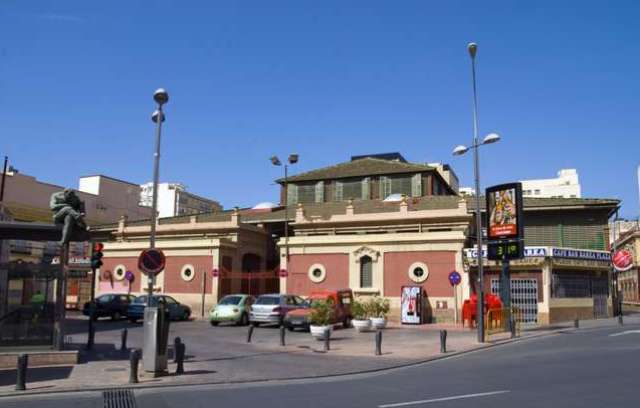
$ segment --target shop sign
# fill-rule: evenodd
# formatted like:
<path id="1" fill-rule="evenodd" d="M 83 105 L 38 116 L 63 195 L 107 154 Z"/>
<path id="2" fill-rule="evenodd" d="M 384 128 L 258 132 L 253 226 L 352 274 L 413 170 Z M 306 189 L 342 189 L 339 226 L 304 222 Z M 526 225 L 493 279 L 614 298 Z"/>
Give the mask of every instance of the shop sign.
<path id="1" fill-rule="evenodd" d="M 629 270 L 633 267 L 633 256 L 630 251 L 622 249 L 624 250 L 619 250 L 613 255 L 612 262 L 614 267 L 617 271 L 622 272 Z"/>
<path id="2" fill-rule="evenodd" d="M 548 247 L 525 247 L 524 252 L 524 257 L 546 257 L 548 254 Z M 465 257 L 469 259 L 473 259 L 477 258 L 477 251 L 476 247 L 471 249 L 465 249 L 464 251 Z M 485 247 L 482 252 L 483 258 L 487 258 L 487 248 Z"/>
<path id="3" fill-rule="evenodd" d="M 562 258 L 575 259 L 586 260 L 607 261 L 611 261 L 611 254 L 607 252 L 603 251 L 598 251 L 580 250 L 557 248 L 552 248 L 552 256 L 555 258 Z"/>

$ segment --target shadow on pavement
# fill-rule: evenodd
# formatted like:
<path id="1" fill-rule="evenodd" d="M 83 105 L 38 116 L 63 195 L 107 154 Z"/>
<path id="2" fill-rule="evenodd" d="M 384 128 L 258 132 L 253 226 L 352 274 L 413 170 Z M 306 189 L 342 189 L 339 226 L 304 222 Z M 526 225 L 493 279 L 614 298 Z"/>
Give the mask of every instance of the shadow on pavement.
<path id="1" fill-rule="evenodd" d="M 73 368 L 72 366 L 67 366 L 63 367 L 36 367 L 28 369 L 26 382 L 28 389 L 30 383 L 42 382 L 47 381 L 66 379 L 69 377 Z M 0 386 L 8 386 L 16 384 L 17 370 L 11 369 L 13 370 L 4 370 L 0 371 Z"/>

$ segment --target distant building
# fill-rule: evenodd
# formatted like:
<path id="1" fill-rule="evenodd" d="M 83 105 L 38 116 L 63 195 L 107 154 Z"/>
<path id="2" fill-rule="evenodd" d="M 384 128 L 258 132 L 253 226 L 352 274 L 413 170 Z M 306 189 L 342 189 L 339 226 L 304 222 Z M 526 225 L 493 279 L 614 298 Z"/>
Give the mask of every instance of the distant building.
<path id="1" fill-rule="evenodd" d="M 521 180 L 523 191 L 523 196 L 528 197 L 553 198 L 582 198 L 581 187 L 579 181 L 579 177 L 576 169 L 563 169 L 558 172 L 558 178 L 546 179 Z M 461 187 L 458 192 L 464 196 L 475 196 L 475 189 L 470 187 Z"/>
<path id="2" fill-rule="evenodd" d="M 565 198 L 581 198 L 581 187 L 579 181 L 579 177 L 576 169 L 563 169 L 558 172 L 558 177 L 550 179 L 522 180 L 523 190 L 523 195 L 529 197 Z"/>
<path id="3" fill-rule="evenodd" d="M 186 187 L 178 183 L 160 183 L 158 186 L 158 213 L 160 218 L 201 213 L 222 211 L 222 206 L 216 201 L 201 197 L 186 191 Z M 152 207 L 153 187 L 153 183 L 149 182 L 140 186 L 141 190 L 140 197 L 140 206 Z"/>

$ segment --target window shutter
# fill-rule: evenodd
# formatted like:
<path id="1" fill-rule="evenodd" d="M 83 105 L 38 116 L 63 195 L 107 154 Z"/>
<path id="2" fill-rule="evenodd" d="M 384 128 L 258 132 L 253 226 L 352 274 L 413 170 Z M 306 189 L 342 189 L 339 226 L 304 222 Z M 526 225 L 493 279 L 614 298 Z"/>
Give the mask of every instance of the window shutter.
<path id="1" fill-rule="evenodd" d="M 324 202 L 324 181 L 319 181 L 315 186 L 315 201 L 316 203 L 320 203 Z"/>
<path id="2" fill-rule="evenodd" d="M 370 179 L 371 178 L 367 177 L 362 180 L 362 200 L 366 200 L 370 199 Z"/>
<path id="3" fill-rule="evenodd" d="M 416 174 L 412 177 L 411 186 L 412 197 L 418 197 L 422 196 L 422 176 L 420 173 Z"/>
<path id="4" fill-rule="evenodd" d="M 297 204 L 298 200 L 298 186 L 294 184 L 288 184 L 287 187 L 287 204 L 290 205 Z"/>
<path id="5" fill-rule="evenodd" d="M 335 181 L 335 186 L 334 201 L 343 201 L 343 182 L 339 181 Z"/>

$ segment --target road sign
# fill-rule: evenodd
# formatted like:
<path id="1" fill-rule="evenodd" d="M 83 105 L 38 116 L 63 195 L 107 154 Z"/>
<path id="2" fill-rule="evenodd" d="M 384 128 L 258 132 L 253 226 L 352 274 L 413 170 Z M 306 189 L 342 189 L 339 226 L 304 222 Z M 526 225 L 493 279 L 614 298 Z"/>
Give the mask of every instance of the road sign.
<path id="1" fill-rule="evenodd" d="M 154 248 L 143 250 L 138 259 L 138 265 L 139 269 L 149 275 L 155 275 L 160 272 L 165 268 L 165 261 L 166 261 L 164 253 L 161 250 Z"/>
<path id="2" fill-rule="evenodd" d="M 279 276 L 280 278 L 284 278 L 288 277 L 288 271 L 285 269 L 280 269 L 279 272 Z"/>
<path id="3" fill-rule="evenodd" d="M 456 286 L 460 284 L 461 282 L 461 275 L 457 271 L 453 271 L 449 273 L 448 278 L 451 285 L 452 286 Z"/>
<path id="4" fill-rule="evenodd" d="M 616 270 L 621 272 L 629 270 L 633 267 L 633 256 L 631 252 L 623 249 L 624 250 L 619 250 L 613 255 L 612 262 Z"/>
<path id="5" fill-rule="evenodd" d="M 125 274 L 125 279 L 130 282 L 132 282 L 135 278 L 135 276 L 133 272 L 129 270 L 127 270 Z"/>

